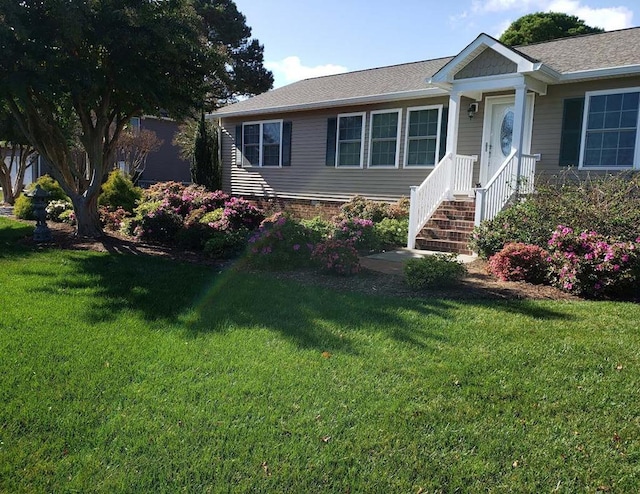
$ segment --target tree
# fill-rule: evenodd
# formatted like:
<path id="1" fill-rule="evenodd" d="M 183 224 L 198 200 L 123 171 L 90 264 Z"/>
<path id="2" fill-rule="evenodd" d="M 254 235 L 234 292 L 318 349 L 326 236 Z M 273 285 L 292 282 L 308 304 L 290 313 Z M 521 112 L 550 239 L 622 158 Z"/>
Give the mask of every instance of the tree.
<path id="1" fill-rule="evenodd" d="M 575 16 L 562 13 L 552 12 L 539 12 L 523 16 L 512 23 L 509 27 L 501 36 L 499 40 L 507 46 L 525 45 L 562 38 L 579 35 L 604 32 L 602 28 L 587 26 L 584 21 Z"/>
<path id="2" fill-rule="evenodd" d="M 0 74 L 0 99 L 4 99 L 22 131 L 40 155 L 51 164 L 53 174 L 73 202 L 79 235 L 98 236 L 102 233 L 97 207 L 98 194 L 114 160 L 117 142 L 125 126 L 134 115 L 159 113 L 161 108 L 176 118 L 188 114 L 192 108 L 199 108 L 210 87 L 206 76 L 225 72 L 225 59 L 206 38 L 202 20 L 189 0 L 97 0 L 76 2 L 53 0 L 0 0 Z M 86 158 L 86 166 L 81 166 L 73 158 L 76 140 L 80 142 Z"/>
<path id="3" fill-rule="evenodd" d="M 225 59 L 224 70 L 217 71 L 209 77 L 210 92 L 204 106 L 205 111 L 213 111 L 222 105 L 234 100 L 238 96 L 248 96 L 262 93 L 270 89 L 274 83 L 273 74 L 265 68 L 263 64 L 264 58 L 263 54 L 264 48 L 257 39 L 251 39 L 251 29 L 246 23 L 246 17 L 239 12 L 233 0 L 194 0 L 195 8 L 202 18 L 207 35 L 209 46 L 215 49 Z"/>
<path id="4" fill-rule="evenodd" d="M 118 164 L 124 163 L 126 169 L 125 171 L 131 179 L 133 183 L 137 183 L 145 169 L 147 160 L 149 154 L 157 151 L 162 145 L 164 141 L 158 138 L 156 133 L 148 129 L 134 129 L 126 128 L 121 134 L 117 142 L 116 151 L 116 160 Z"/>
<path id="5" fill-rule="evenodd" d="M 24 179 L 27 168 L 31 161 L 36 155 L 35 151 L 17 125 L 13 117 L 5 105 L 0 104 L 0 187 L 2 187 L 4 202 L 13 205 L 17 197 L 24 187 Z"/>
<path id="6" fill-rule="evenodd" d="M 195 140 L 191 170 L 192 181 L 197 184 L 203 185 L 210 190 L 217 190 L 221 188 L 221 179 L 220 166 L 218 158 L 218 138 L 217 129 L 212 125 L 207 123 L 203 113 L 200 119 Z"/>

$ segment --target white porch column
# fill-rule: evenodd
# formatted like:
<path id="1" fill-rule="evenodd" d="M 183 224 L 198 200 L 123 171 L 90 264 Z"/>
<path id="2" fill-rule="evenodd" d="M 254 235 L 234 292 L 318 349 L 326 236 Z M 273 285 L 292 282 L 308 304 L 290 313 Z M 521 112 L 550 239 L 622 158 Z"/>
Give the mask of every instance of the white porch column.
<path id="1" fill-rule="evenodd" d="M 454 160 L 457 153 L 458 132 L 460 113 L 460 108 L 461 94 L 457 92 L 453 91 L 450 93 L 448 113 L 448 121 L 446 145 L 446 153 L 451 153 Z"/>
<path id="2" fill-rule="evenodd" d="M 448 114 L 448 121 L 446 147 L 446 154 L 451 154 L 451 162 L 448 169 L 447 176 L 447 200 L 453 200 L 454 178 L 454 173 L 456 173 L 456 160 L 459 124 L 460 109 L 461 93 L 453 91 L 450 94 Z"/>
<path id="3" fill-rule="evenodd" d="M 525 129 L 526 101 L 527 97 L 527 86 L 524 84 L 515 87 L 515 102 L 512 141 L 512 150 L 516 151 L 517 168 L 516 183 L 516 193 L 518 192 L 521 173 L 521 158 L 523 153 L 523 149 Z"/>

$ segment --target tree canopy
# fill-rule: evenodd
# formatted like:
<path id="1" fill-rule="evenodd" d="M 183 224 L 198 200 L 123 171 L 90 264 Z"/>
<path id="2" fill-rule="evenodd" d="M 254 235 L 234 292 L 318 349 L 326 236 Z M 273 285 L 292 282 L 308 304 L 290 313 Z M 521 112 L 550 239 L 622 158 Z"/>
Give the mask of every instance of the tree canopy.
<path id="1" fill-rule="evenodd" d="M 501 36 L 499 40 L 507 46 L 525 45 L 579 35 L 604 32 L 602 28 L 587 26 L 584 21 L 575 16 L 556 12 L 538 12 L 523 16 L 512 23 L 509 27 Z"/>
<path id="2" fill-rule="evenodd" d="M 97 197 L 112 165 L 119 136 L 132 116 L 146 114 L 159 114 L 162 109 L 177 119 L 201 110 L 205 99 L 222 100 L 238 93 L 261 92 L 271 86 L 272 75 L 261 67 L 262 47 L 254 40 L 249 40 L 250 30 L 232 0 L 92 0 L 79 2 L 54 0 L 0 0 L 0 99 L 4 99 L 22 131 L 37 150 L 52 166 L 52 172 L 73 202 L 76 214 L 78 234 L 94 236 L 102 234 L 97 211 Z M 79 165 L 75 157 L 79 145 L 87 156 L 84 165 Z M 257 76 L 242 75 L 249 65 L 257 69 Z"/>

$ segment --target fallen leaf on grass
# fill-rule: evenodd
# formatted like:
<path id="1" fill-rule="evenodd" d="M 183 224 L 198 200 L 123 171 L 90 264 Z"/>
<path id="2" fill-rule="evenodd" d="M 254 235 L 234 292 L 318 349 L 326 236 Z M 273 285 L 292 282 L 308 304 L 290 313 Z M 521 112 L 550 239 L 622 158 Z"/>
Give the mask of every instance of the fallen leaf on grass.
<path id="1" fill-rule="evenodd" d="M 321 439 L 321 440 L 323 443 L 327 443 L 331 440 L 331 436 L 323 436 Z"/>
<path id="2" fill-rule="evenodd" d="M 329 352 L 328 351 L 324 351 L 323 353 L 322 351 L 322 357 L 326 359 L 332 358 L 330 357 L 333 355 Z"/>
<path id="3" fill-rule="evenodd" d="M 616 367 L 617 372 L 618 371 L 620 371 L 625 367 L 622 364 L 618 364 Z"/>
<path id="4" fill-rule="evenodd" d="M 266 461 L 263 461 L 261 465 L 264 472 L 266 476 L 271 476 L 271 474 L 270 470 Z"/>

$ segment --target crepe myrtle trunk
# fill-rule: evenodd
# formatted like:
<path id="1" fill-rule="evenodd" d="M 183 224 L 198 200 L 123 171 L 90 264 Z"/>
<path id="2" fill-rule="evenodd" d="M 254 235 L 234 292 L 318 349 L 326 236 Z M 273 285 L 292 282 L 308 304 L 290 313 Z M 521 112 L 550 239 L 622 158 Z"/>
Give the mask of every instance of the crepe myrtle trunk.
<path id="1" fill-rule="evenodd" d="M 76 233 L 78 236 L 94 238 L 101 236 L 103 232 L 98 210 L 98 194 L 94 194 L 90 196 L 83 194 L 82 195 L 74 194 L 70 196 L 73 205 L 76 222 Z"/>

